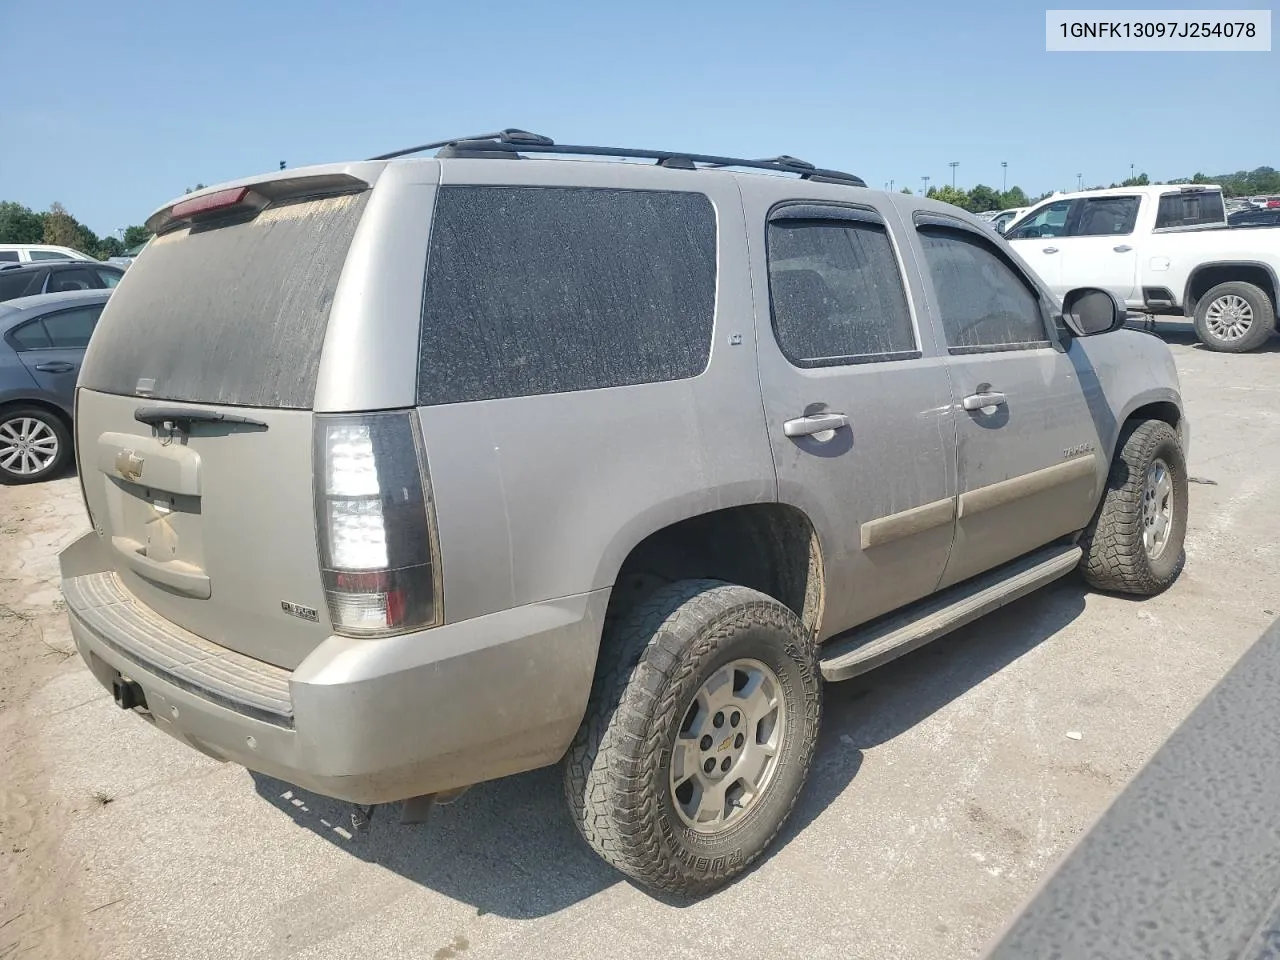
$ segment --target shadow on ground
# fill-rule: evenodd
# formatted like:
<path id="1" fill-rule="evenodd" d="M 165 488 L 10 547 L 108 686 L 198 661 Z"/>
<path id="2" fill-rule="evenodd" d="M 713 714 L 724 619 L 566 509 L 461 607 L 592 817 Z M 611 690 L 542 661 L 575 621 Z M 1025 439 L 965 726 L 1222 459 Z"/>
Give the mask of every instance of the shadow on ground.
<path id="1" fill-rule="evenodd" d="M 350 835 L 351 805 L 311 794 L 268 776 L 252 774 L 257 793 L 293 820 L 364 861 L 376 864 L 485 913 L 523 920 L 556 913 L 624 879 L 588 850 L 575 831 L 563 799 L 559 766 L 477 786 L 453 804 L 436 807 L 426 825 L 401 825 L 398 804 L 377 808 L 365 832 Z M 899 736 L 1005 667 L 1072 622 L 1084 610 L 1084 588 L 1074 576 L 1043 589 L 951 635 L 863 677 L 826 687 L 823 730 L 805 791 L 771 851 L 775 852 L 815 821 L 854 781 L 866 750 Z"/>
<path id="2" fill-rule="evenodd" d="M 1190 346 L 1197 350 L 1208 351 L 1207 347 L 1199 341 L 1191 321 L 1182 321 L 1170 318 L 1159 318 L 1153 328 L 1145 327 L 1148 331 L 1153 333 L 1167 343 Z M 1280 337 L 1272 336 L 1262 345 L 1248 352 L 1255 354 L 1280 353 Z M 1131 321 L 1127 324 L 1134 329 L 1144 329 L 1144 325 L 1139 321 Z"/>

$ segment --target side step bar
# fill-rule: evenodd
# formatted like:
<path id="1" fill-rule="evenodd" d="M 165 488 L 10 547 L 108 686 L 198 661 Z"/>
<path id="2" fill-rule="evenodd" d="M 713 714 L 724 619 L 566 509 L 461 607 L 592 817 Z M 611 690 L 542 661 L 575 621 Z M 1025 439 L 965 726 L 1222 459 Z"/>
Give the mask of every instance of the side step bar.
<path id="1" fill-rule="evenodd" d="M 831 639 L 822 647 L 820 667 L 824 679 L 831 681 L 848 679 L 871 670 L 936 639 L 1067 574 L 1076 567 L 1082 555 L 1082 549 L 1073 543 L 1044 548 L 998 568 L 946 589 L 904 610 L 890 614 Z"/>

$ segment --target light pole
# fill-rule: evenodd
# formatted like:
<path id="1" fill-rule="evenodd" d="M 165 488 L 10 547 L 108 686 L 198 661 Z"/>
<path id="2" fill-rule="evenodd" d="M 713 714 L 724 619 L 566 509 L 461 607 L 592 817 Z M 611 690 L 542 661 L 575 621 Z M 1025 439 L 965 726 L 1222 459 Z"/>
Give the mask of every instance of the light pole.
<path id="1" fill-rule="evenodd" d="M 1077 183 L 1078 181 L 1077 189 L 1082 191 L 1082 174 L 1078 172 L 1077 177 Z"/>
<path id="2" fill-rule="evenodd" d="M 1002 171 L 1002 193 L 1007 192 L 1007 173 L 1008 161 L 1001 161 Z"/>
<path id="3" fill-rule="evenodd" d="M 1135 164 L 1131 161 L 1130 168 L 1130 180 L 1134 180 L 1134 174 Z"/>
<path id="4" fill-rule="evenodd" d="M 952 186 L 954 190 L 956 183 L 956 169 L 960 163 L 957 161 L 953 161 L 948 164 L 952 170 Z"/>
<path id="5" fill-rule="evenodd" d="M 895 183 L 895 181 L 892 177 L 889 182 L 889 192 L 893 192 Z"/>
<path id="6" fill-rule="evenodd" d="M 928 186 L 931 178 L 928 176 L 922 176 L 921 178 L 923 185 L 923 195 L 927 195 L 929 187 Z"/>

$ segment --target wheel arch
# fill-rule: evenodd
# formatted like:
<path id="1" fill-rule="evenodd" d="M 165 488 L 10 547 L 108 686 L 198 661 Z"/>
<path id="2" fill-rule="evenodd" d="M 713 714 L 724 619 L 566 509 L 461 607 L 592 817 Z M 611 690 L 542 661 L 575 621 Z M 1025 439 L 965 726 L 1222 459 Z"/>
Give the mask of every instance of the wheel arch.
<path id="1" fill-rule="evenodd" d="M 614 619 L 653 590 L 666 583 L 688 579 L 716 579 L 749 587 L 771 596 L 797 614 L 810 632 L 817 630 L 821 622 L 825 593 L 822 553 L 816 527 L 802 509 L 775 501 L 751 502 L 685 514 L 634 537 L 625 552 L 619 550 L 616 568 L 608 573 L 613 586 L 606 621 Z"/>
<path id="2" fill-rule="evenodd" d="M 0 399 L 0 416 L 13 409 L 27 407 L 42 409 L 55 415 L 72 436 L 74 441 L 73 422 L 72 417 L 59 405 L 46 399 L 21 395 L 7 399 Z"/>
<path id="3" fill-rule="evenodd" d="M 1280 281 L 1274 268 L 1266 262 L 1247 260 L 1212 261 L 1197 266 L 1188 277 L 1184 290 L 1183 301 L 1183 314 L 1188 317 L 1194 316 L 1199 300 L 1213 287 L 1226 282 L 1237 282 L 1252 283 L 1267 292 L 1273 304 L 1277 304 L 1277 295 L 1280 291 Z"/>
<path id="4" fill-rule="evenodd" d="M 1132 398 L 1124 408 L 1108 451 L 1108 462 L 1115 458 L 1117 445 L 1124 426 L 1127 422 L 1153 419 L 1162 421 L 1170 425 L 1178 434 L 1185 456 L 1189 448 L 1189 426 L 1182 406 L 1181 397 L 1171 388 L 1162 387 L 1144 391 Z"/>

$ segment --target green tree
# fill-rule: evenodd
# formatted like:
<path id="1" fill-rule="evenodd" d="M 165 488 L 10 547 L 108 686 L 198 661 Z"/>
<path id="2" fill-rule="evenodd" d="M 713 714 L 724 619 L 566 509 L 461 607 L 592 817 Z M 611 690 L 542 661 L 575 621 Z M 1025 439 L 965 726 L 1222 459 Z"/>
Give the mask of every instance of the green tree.
<path id="1" fill-rule="evenodd" d="M 101 239 L 98 244 L 95 254 L 99 259 L 105 260 L 115 256 L 120 256 L 125 249 L 123 243 L 116 237 L 112 236 L 108 236 Z"/>
<path id="2" fill-rule="evenodd" d="M 151 233 L 145 226 L 137 225 L 133 225 L 126 228 L 124 232 L 123 241 L 124 248 L 128 249 L 146 242 L 150 239 Z"/>
<path id="3" fill-rule="evenodd" d="M 199 182 L 193 187 L 189 187 L 185 189 L 185 193 L 188 194 L 207 188 L 205 184 Z"/>
<path id="4" fill-rule="evenodd" d="M 54 202 L 44 218 L 43 243 L 79 249 L 82 239 L 80 225 L 59 202 Z"/>
<path id="5" fill-rule="evenodd" d="M 906 195 L 914 195 L 911 189 L 907 187 L 903 187 L 900 192 Z"/>
<path id="6" fill-rule="evenodd" d="M 968 194 L 963 190 L 947 185 L 940 187 L 930 187 L 927 196 L 933 199 L 952 204 L 965 209 L 968 201 Z"/>
<path id="7" fill-rule="evenodd" d="M 34 212 L 29 208 L 15 202 L 0 202 L 0 242 L 11 243 L 42 243 L 44 234 L 43 216 Z"/>
<path id="8" fill-rule="evenodd" d="M 1125 179 L 1120 185 L 1122 187 L 1127 187 L 1146 186 L 1151 185 L 1148 176 L 1145 172 L 1135 177 Z"/>
<path id="9" fill-rule="evenodd" d="M 1000 209 L 1006 209 L 1029 206 L 1031 202 L 1021 187 L 1016 186 L 1001 194 L 999 203 Z"/>
<path id="10" fill-rule="evenodd" d="M 975 213 L 991 211 L 1000 209 L 1000 195 L 993 189 L 983 184 L 977 184 L 968 193 L 967 209 Z"/>

